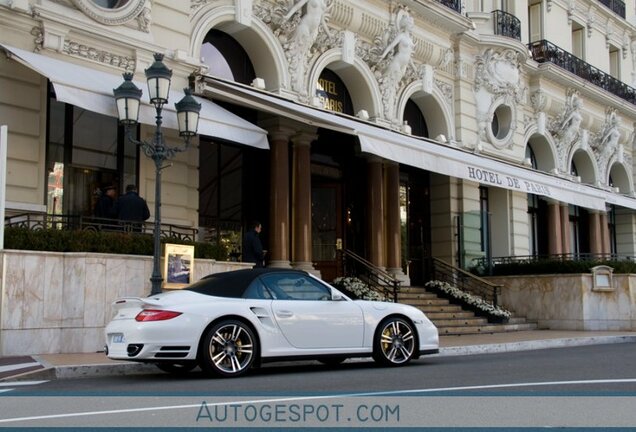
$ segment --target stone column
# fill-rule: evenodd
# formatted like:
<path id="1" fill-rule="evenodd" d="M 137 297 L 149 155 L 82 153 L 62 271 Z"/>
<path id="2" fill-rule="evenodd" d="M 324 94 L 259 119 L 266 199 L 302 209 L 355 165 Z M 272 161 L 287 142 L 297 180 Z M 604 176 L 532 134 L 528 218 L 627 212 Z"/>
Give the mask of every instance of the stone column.
<path id="1" fill-rule="evenodd" d="M 609 231 L 608 215 L 607 212 L 601 212 L 600 215 L 601 230 L 603 250 L 603 254 L 611 255 L 610 229 Z"/>
<path id="2" fill-rule="evenodd" d="M 270 149 L 270 217 L 269 238 L 270 250 L 268 259 L 270 267 L 290 268 L 290 227 L 289 206 L 290 202 L 289 183 L 289 140 L 294 130 L 279 125 L 275 125 L 268 128 Z"/>
<path id="3" fill-rule="evenodd" d="M 367 161 L 368 180 L 367 199 L 367 215 L 369 226 L 369 261 L 378 267 L 385 268 L 385 263 L 383 246 L 384 242 L 383 221 L 384 216 L 383 195 L 382 160 L 374 156 L 370 156 Z"/>
<path id="4" fill-rule="evenodd" d="M 315 135 L 302 132 L 292 137 L 293 147 L 293 204 L 292 208 L 293 230 L 293 236 L 292 267 L 308 271 L 314 271 L 312 261 L 312 237 L 311 214 L 311 177 L 310 146 L 312 141 L 316 139 Z"/>
<path id="5" fill-rule="evenodd" d="M 569 205 L 566 203 L 561 203 L 560 208 L 561 223 L 562 245 L 562 253 L 566 255 L 572 253 L 571 246 L 570 232 L 569 219 Z"/>
<path id="6" fill-rule="evenodd" d="M 385 182 L 386 236 L 386 245 L 387 271 L 402 282 L 403 287 L 410 285 L 408 278 L 404 273 L 401 266 L 401 232 L 400 209 L 399 192 L 400 194 L 399 164 L 392 162 L 384 162 Z"/>
<path id="7" fill-rule="evenodd" d="M 594 210 L 589 210 L 589 223 L 590 249 L 590 253 L 596 255 L 603 253 L 603 247 L 602 245 L 603 241 L 601 233 L 600 216 L 599 212 Z"/>
<path id="8" fill-rule="evenodd" d="M 548 229 L 549 239 L 548 244 L 549 254 L 554 255 L 563 254 L 562 245 L 562 238 L 561 219 L 560 204 L 558 201 L 548 200 Z"/>

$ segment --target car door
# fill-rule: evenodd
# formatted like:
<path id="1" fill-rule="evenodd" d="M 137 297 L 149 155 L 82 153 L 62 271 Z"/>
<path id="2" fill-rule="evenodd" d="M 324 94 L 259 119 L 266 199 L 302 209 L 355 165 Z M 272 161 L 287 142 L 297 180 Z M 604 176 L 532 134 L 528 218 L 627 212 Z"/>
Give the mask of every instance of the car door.
<path id="1" fill-rule="evenodd" d="M 331 288 L 319 281 L 305 274 L 304 273 L 277 273 L 263 276 L 263 281 L 275 298 L 272 302 L 272 310 L 276 321 L 283 335 L 292 346 L 303 349 L 315 349 L 361 347 L 363 342 L 364 323 L 362 309 L 351 300 L 332 300 Z"/>

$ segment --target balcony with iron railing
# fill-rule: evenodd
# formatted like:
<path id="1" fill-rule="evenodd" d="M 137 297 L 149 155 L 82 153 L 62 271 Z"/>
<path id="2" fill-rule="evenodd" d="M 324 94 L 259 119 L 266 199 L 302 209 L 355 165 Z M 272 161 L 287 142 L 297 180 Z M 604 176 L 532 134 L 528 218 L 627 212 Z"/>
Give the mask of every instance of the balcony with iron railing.
<path id="1" fill-rule="evenodd" d="M 496 10 L 491 12 L 494 26 L 494 33 L 497 35 L 504 36 L 516 39 L 521 41 L 521 22 L 516 16 L 501 10 Z"/>
<path id="2" fill-rule="evenodd" d="M 626 16 L 626 12 L 625 3 L 621 0 L 599 0 L 600 4 L 601 3 L 611 10 L 616 14 L 623 18 L 627 17 Z"/>
<path id="3" fill-rule="evenodd" d="M 437 2 L 449 8 L 454 10 L 458 13 L 461 13 L 462 8 L 461 1 L 462 0 L 437 0 Z"/>
<path id="4" fill-rule="evenodd" d="M 628 85 L 595 67 L 565 50 L 546 40 L 540 40 L 529 44 L 528 46 L 534 60 L 540 63 L 552 63 L 621 98 L 633 104 L 636 104 L 636 89 Z"/>

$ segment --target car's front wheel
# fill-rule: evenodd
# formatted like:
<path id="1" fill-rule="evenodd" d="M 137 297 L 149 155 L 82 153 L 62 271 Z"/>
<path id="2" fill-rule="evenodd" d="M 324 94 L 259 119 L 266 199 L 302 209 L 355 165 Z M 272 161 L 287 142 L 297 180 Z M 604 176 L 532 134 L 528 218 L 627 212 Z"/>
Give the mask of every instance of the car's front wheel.
<path id="1" fill-rule="evenodd" d="M 239 320 L 226 320 L 218 323 L 211 328 L 204 337 L 200 365 L 204 373 L 226 377 L 236 377 L 246 373 L 253 364 L 257 354 L 257 340 L 249 326 Z"/>
<path id="2" fill-rule="evenodd" d="M 375 334 L 373 356 L 374 360 L 380 364 L 387 366 L 399 366 L 407 363 L 414 357 L 416 346 L 416 336 L 412 324 L 403 318 L 397 317 L 391 317 L 381 322 Z"/>

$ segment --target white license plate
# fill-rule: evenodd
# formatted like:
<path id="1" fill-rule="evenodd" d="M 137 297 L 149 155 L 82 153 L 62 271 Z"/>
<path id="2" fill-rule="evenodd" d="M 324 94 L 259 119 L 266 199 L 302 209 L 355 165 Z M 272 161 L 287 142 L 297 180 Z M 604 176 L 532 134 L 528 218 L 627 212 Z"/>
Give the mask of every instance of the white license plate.
<path id="1" fill-rule="evenodd" d="M 112 334 L 112 343 L 124 343 L 125 341 L 124 335 L 121 333 L 115 333 L 117 334 Z"/>

